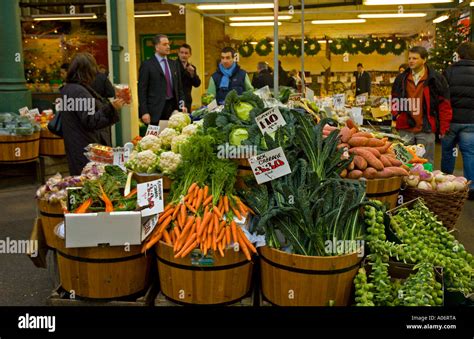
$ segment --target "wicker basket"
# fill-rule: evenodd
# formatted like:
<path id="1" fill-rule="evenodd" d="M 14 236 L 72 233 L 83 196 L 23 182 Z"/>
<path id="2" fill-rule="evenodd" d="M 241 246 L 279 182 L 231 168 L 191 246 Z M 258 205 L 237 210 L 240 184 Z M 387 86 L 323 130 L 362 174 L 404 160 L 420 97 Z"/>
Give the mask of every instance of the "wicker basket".
<path id="1" fill-rule="evenodd" d="M 423 198 L 427 206 L 438 218 L 448 230 L 454 229 L 468 195 L 470 182 L 469 180 L 464 190 L 451 193 L 445 193 L 434 191 L 421 190 L 419 189 L 410 187 L 402 188 L 401 193 L 404 197 L 404 201 L 409 201 L 421 197 Z"/>

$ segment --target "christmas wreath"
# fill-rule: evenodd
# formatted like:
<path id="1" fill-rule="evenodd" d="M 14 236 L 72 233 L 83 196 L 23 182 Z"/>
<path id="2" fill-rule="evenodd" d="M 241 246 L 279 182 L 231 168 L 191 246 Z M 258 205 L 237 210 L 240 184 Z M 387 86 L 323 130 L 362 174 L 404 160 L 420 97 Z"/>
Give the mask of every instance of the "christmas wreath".
<path id="1" fill-rule="evenodd" d="M 347 52 L 352 55 L 357 54 L 358 54 L 360 46 L 361 45 L 363 40 L 359 40 L 351 38 L 348 38 L 346 41 L 346 52 Z"/>
<path id="2" fill-rule="evenodd" d="M 377 53 L 381 55 L 385 55 L 391 52 L 392 52 L 392 45 L 386 40 L 381 40 L 376 48 Z"/>
<path id="3" fill-rule="evenodd" d="M 343 54 L 347 51 L 347 46 L 348 44 L 346 39 L 336 39 L 331 43 L 330 42 L 329 46 L 331 53 L 338 55 L 342 55 Z"/>
<path id="4" fill-rule="evenodd" d="M 307 41 L 305 45 L 305 51 L 306 55 L 311 56 L 313 56 L 317 54 L 321 49 L 321 47 L 316 39 L 308 38 L 305 40 Z"/>
<path id="5" fill-rule="evenodd" d="M 254 48 L 250 43 L 250 41 L 245 41 L 239 46 L 238 51 L 241 57 L 249 57 L 253 54 L 254 50 Z"/>
<path id="6" fill-rule="evenodd" d="M 256 53 L 260 56 L 266 56 L 272 52 L 272 48 L 273 49 L 269 39 L 263 39 L 259 41 L 255 48 Z"/>
<path id="7" fill-rule="evenodd" d="M 289 46 L 289 54 L 299 57 L 301 56 L 301 39 L 291 39 L 291 42 Z"/>
<path id="8" fill-rule="evenodd" d="M 398 55 L 400 55 L 406 50 L 407 46 L 406 41 L 401 39 L 396 39 L 393 43 L 392 50 L 393 54 Z"/>
<path id="9" fill-rule="evenodd" d="M 367 55 L 373 53 L 378 45 L 378 44 L 377 40 L 371 39 L 364 39 L 360 42 L 359 40 L 358 47 L 359 52 L 360 52 Z"/>
<path id="10" fill-rule="evenodd" d="M 283 56 L 287 56 L 288 55 L 290 51 L 290 46 L 289 48 L 291 41 L 287 39 L 283 40 L 279 40 L 279 55 Z"/>

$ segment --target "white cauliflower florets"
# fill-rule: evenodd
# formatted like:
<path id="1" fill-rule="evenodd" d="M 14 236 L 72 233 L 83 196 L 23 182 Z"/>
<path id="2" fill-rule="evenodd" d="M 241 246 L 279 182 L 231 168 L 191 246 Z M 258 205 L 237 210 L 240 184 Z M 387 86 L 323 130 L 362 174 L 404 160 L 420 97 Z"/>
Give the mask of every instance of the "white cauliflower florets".
<path id="1" fill-rule="evenodd" d="M 142 151 L 146 150 L 150 150 L 156 153 L 160 151 L 161 147 L 161 140 L 159 137 L 150 134 L 144 137 L 139 141 L 138 145 L 138 149 Z"/>
<path id="2" fill-rule="evenodd" d="M 160 134 L 159 136 L 161 140 L 161 147 L 164 149 L 170 149 L 172 140 L 175 137 L 180 134 L 174 129 L 170 128 L 165 128 Z"/>
<path id="3" fill-rule="evenodd" d="M 159 166 L 161 169 L 163 174 L 171 174 L 176 171 L 177 168 L 181 162 L 182 159 L 180 154 L 175 153 L 168 151 L 170 152 L 165 152 L 161 154 L 159 162 Z"/>
<path id="4" fill-rule="evenodd" d="M 168 127 L 180 131 L 185 127 L 191 123 L 191 119 L 188 113 L 178 113 L 180 112 L 173 114 L 170 118 L 168 123 Z"/>
<path id="5" fill-rule="evenodd" d="M 183 128 L 182 133 L 183 134 L 189 136 L 190 136 L 196 133 L 196 132 L 199 127 L 199 125 L 197 124 L 191 124 Z"/>
<path id="6" fill-rule="evenodd" d="M 188 138 L 190 138 L 186 135 L 182 134 L 173 138 L 172 142 L 171 143 L 171 151 L 175 153 L 180 153 L 181 145 L 185 144 L 186 143 Z"/>
<path id="7" fill-rule="evenodd" d="M 158 157 L 153 151 L 149 150 L 144 151 L 140 152 L 130 161 L 126 165 L 130 168 L 136 172 L 141 173 L 154 173 L 157 165 Z"/>

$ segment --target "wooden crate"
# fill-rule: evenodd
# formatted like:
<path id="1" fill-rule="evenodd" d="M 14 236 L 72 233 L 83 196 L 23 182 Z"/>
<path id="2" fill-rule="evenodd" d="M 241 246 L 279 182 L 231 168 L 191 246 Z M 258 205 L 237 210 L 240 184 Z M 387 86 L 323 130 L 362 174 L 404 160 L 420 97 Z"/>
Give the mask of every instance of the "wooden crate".
<path id="1" fill-rule="evenodd" d="M 89 299 L 77 297 L 73 299 L 70 298 L 70 294 L 60 286 L 53 290 L 51 295 L 47 298 L 47 305 L 50 306 L 109 306 L 120 307 L 124 306 L 139 307 L 143 307 L 152 306 L 159 289 L 157 284 L 152 284 L 148 289 L 144 295 L 135 298 L 131 298 L 112 300 L 105 300 Z"/>
<path id="2" fill-rule="evenodd" d="M 156 297 L 154 301 L 154 306 L 160 307 L 179 306 L 188 306 L 187 304 L 176 302 L 169 299 L 160 291 Z M 215 305 L 218 306 L 245 306 L 247 307 L 256 306 L 257 302 L 256 298 L 256 293 L 252 293 L 248 296 L 247 296 L 236 302 L 231 304 L 221 305 Z M 188 305 L 191 306 L 195 306 L 193 305 Z M 205 305 L 203 306 L 207 306 L 209 305 Z"/>

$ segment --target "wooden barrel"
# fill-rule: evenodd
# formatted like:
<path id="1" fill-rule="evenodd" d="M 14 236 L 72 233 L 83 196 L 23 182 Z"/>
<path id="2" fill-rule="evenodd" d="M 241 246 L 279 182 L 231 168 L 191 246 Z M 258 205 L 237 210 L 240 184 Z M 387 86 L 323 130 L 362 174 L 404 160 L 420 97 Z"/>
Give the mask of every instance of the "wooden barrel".
<path id="1" fill-rule="evenodd" d="M 390 177 L 392 178 L 380 179 L 366 179 L 366 194 L 368 198 L 374 200 L 378 200 L 388 204 L 390 208 L 394 208 L 397 206 L 397 202 L 402 182 L 402 177 Z"/>
<path id="2" fill-rule="evenodd" d="M 219 254 L 209 255 L 199 261 L 201 254 L 192 253 L 184 258 L 175 259 L 172 247 L 161 241 L 156 248 L 158 272 L 160 281 L 161 291 L 165 297 L 178 304 L 224 305 L 234 303 L 247 296 L 250 290 L 253 267 L 253 263 L 247 260 L 241 252 L 237 252 L 230 248 L 226 249 L 223 258 Z"/>
<path id="3" fill-rule="evenodd" d="M 54 230 L 57 224 L 64 220 L 64 216 L 62 208 L 60 202 L 54 203 L 50 203 L 45 200 L 37 200 L 39 212 L 41 217 L 43 231 L 45 236 L 46 244 L 51 248 L 56 248 L 64 246 L 64 240 L 59 238 L 54 232 Z"/>
<path id="4" fill-rule="evenodd" d="M 0 164 L 17 163 L 24 163 L 34 161 L 39 157 L 40 132 L 36 132 L 31 135 L 23 136 L 0 135 Z"/>
<path id="5" fill-rule="evenodd" d="M 350 301 L 354 278 L 360 266 L 362 257 L 355 253 L 338 256 L 317 257 L 291 254 L 265 246 L 258 248 L 261 260 L 261 275 L 262 297 L 273 304 L 280 306 L 348 306 Z"/>
<path id="6" fill-rule="evenodd" d="M 152 181 L 157 180 L 161 178 L 163 179 L 163 192 L 164 200 L 166 201 L 170 193 L 172 182 L 172 181 L 168 176 L 157 174 L 141 174 L 135 173 L 134 172 L 133 177 L 137 182 L 138 183 L 143 183 Z"/>
<path id="7" fill-rule="evenodd" d="M 66 154 L 65 150 L 64 139 L 51 133 L 48 129 L 42 129 L 40 136 L 40 145 L 39 154 L 47 156 L 63 156 Z"/>
<path id="8" fill-rule="evenodd" d="M 56 249 L 61 286 L 68 292 L 74 291 L 75 295 L 85 298 L 100 299 L 113 299 L 143 294 L 149 286 L 151 263 L 151 257 L 141 253 L 141 246 L 131 246 L 128 248 L 120 246 L 109 247 L 67 248 L 62 247 Z"/>
<path id="9" fill-rule="evenodd" d="M 236 189 L 244 189 L 248 187 L 245 183 L 245 178 L 252 177 L 256 185 L 256 181 L 248 159 L 244 158 L 240 158 L 242 159 L 233 159 L 233 161 L 237 163 L 238 168 L 235 186 Z"/>

